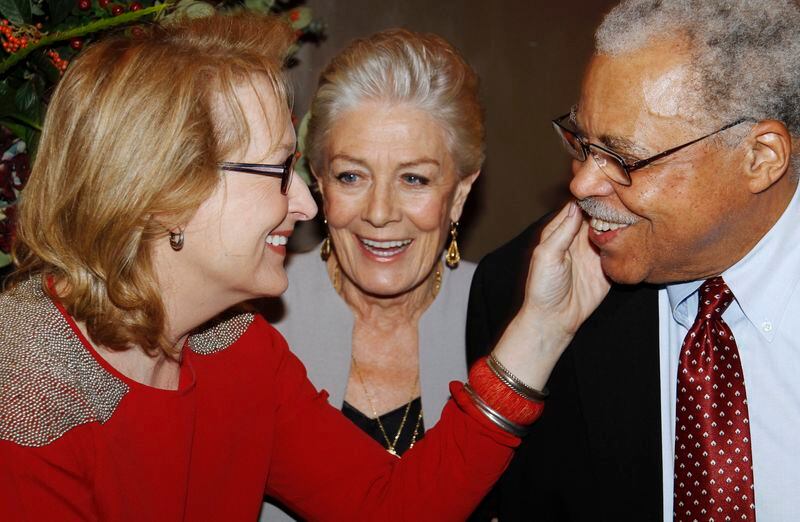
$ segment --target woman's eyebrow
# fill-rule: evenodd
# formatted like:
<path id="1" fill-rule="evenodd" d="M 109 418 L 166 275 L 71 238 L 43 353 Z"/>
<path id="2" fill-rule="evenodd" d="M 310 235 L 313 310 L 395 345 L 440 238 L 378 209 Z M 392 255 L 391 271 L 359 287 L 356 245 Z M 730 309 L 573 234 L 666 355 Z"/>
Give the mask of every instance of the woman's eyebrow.
<path id="1" fill-rule="evenodd" d="M 400 163 L 399 166 L 401 168 L 409 168 L 424 164 L 431 164 L 436 166 L 440 166 L 440 162 L 438 160 L 431 158 L 421 158 L 419 159 Z"/>
<path id="2" fill-rule="evenodd" d="M 288 156 L 296 151 L 297 146 L 296 142 L 288 142 L 282 144 L 275 148 L 271 148 L 265 151 L 264 151 L 263 155 L 254 163 L 260 163 L 265 164 L 269 162 L 269 157 L 274 154 L 276 155 L 280 153 L 281 157 L 288 158 Z"/>
<path id="3" fill-rule="evenodd" d="M 336 160 L 340 160 L 349 162 L 357 164 L 361 166 L 367 166 L 366 162 L 360 159 L 350 155 L 343 153 L 339 153 L 334 155 L 330 157 L 330 163 Z"/>

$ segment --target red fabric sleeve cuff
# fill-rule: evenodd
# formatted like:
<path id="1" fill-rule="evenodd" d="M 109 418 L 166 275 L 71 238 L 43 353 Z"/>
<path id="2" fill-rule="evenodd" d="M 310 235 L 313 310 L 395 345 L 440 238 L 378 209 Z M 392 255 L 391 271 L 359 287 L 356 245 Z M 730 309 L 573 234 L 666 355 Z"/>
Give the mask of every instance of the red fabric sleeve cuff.
<path id="1" fill-rule="evenodd" d="M 522 439 L 511 434 L 497 426 L 482 413 L 474 404 L 472 400 L 464 389 L 463 383 L 456 381 L 452 381 L 449 386 L 451 395 L 459 409 L 465 413 L 491 434 L 492 438 L 499 443 L 512 448 L 518 447 Z"/>
<path id="2" fill-rule="evenodd" d="M 497 377 L 487 363 L 487 357 L 483 357 L 476 362 L 469 371 L 469 383 L 472 388 L 484 402 L 509 421 L 522 426 L 530 425 L 540 417 L 544 408 L 544 402 L 530 400 L 517 393 Z"/>

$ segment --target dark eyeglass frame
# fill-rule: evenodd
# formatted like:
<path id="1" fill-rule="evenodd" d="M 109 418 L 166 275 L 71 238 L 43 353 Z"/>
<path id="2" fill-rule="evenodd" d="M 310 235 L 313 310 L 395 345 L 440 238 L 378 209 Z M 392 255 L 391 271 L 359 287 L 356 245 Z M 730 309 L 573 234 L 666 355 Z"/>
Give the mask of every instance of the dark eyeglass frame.
<path id="1" fill-rule="evenodd" d="M 233 162 L 222 162 L 218 163 L 218 167 L 223 170 L 237 172 L 261 175 L 280 178 L 280 186 L 281 194 L 287 195 L 293 177 L 294 165 L 298 155 L 296 151 L 293 151 L 282 164 L 237 163 Z"/>
<path id="2" fill-rule="evenodd" d="M 576 131 L 565 126 L 561 123 L 572 116 L 572 111 L 557 118 L 552 121 L 555 131 L 564 142 L 569 143 L 565 133 L 572 135 L 581 146 L 582 157 L 572 156 L 579 161 L 584 162 L 591 154 L 592 149 L 597 149 L 617 161 L 623 172 L 625 179 L 610 179 L 625 186 L 631 186 L 631 173 L 661 159 L 712 136 L 745 122 L 754 120 L 751 118 L 745 117 L 728 124 L 715 131 L 681 145 L 666 150 L 648 158 L 629 163 L 618 153 L 605 147 L 590 142 L 587 138 Z"/>

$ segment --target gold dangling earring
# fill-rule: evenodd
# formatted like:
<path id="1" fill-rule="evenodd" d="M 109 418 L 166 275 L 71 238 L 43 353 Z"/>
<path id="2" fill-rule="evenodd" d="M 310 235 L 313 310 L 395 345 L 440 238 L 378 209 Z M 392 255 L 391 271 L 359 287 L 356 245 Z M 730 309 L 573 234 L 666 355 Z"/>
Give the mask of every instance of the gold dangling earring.
<path id="1" fill-rule="evenodd" d="M 437 261 L 431 292 L 434 299 L 436 298 L 441 288 L 442 280 L 442 265 L 441 261 Z"/>
<path id="2" fill-rule="evenodd" d="M 324 223 L 326 226 L 326 236 L 322 243 L 320 250 L 320 256 L 323 261 L 327 261 L 332 253 L 332 245 L 329 232 L 327 229 L 327 220 L 325 218 Z"/>
<path id="3" fill-rule="evenodd" d="M 450 228 L 450 232 L 451 240 L 445 257 L 445 261 L 448 267 L 452 269 L 456 268 L 460 262 L 461 258 L 457 242 L 457 228 L 459 223 L 451 221 Z"/>

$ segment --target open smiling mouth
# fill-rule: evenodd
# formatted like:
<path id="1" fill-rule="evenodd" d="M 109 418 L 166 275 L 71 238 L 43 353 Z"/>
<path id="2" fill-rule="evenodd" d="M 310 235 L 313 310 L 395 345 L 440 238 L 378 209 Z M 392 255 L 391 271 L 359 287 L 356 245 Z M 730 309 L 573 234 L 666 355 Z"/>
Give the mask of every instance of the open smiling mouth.
<path id="1" fill-rule="evenodd" d="M 406 250 L 414 240 L 410 239 L 381 241 L 379 241 L 359 237 L 358 239 L 365 250 L 378 257 L 384 257 L 386 258 L 398 255 Z"/>
<path id="2" fill-rule="evenodd" d="M 288 236 L 275 234 L 276 235 L 268 235 L 266 238 L 265 243 L 272 246 L 285 246 L 288 242 Z"/>
<path id="3" fill-rule="evenodd" d="M 610 222 L 602 220 L 598 218 L 592 217 L 590 221 L 590 225 L 593 230 L 598 233 L 604 233 L 602 232 L 612 231 L 628 227 L 630 224 L 618 223 Z"/>

